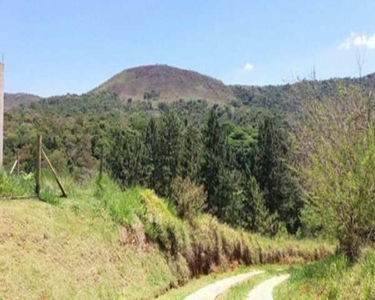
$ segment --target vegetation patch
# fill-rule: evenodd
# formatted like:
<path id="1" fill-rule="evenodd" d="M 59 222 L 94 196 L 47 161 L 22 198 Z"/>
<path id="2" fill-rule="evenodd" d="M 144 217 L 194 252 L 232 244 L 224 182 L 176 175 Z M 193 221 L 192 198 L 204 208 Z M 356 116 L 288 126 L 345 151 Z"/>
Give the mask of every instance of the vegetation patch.
<path id="1" fill-rule="evenodd" d="M 363 256 L 358 263 L 354 264 L 349 263 L 347 258 L 343 255 L 336 255 L 321 261 L 306 265 L 295 267 L 291 267 L 291 278 L 275 290 L 275 300 L 292 299 L 374 299 L 375 295 L 375 288 L 373 283 L 375 282 L 375 252 L 372 248 L 371 250 L 366 250 Z"/>
<path id="2" fill-rule="evenodd" d="M 193 278 L 205 274 L 233 269 L 242 264 L 248 265 L 269 262 L 291 262 L 295 260 L 313 260 L 319 251 L 319 258 L 332 252 L 332 247 L 328 245 L 319 250 L 319 245 L 314 241 L 273 240 L 234 229 L 217 221 L 214 217 L 205 214 L 199 215 L 188 221 L 179 218 L 176 210 L 170 201 L 157 197 L 154 192 L 140 188 L 133 188 L 124 192 L 108 178 L 104 177 L 100 185 L 96 179 L 79 186 L 71 184 L 70 179 L 62 178 L 63 184 L 67 187 L 70 197 L 53 204 L 32 200 L 0 201 L 0 282 L 0 297 L 7 299 L 12 298 L 39 299 L 44 297 L 50 299 L 151 299 L 175 287 L 185 284 Z M 48 176 L 43 176 L 43 184 L 50 195 L 58 195 L 58 188 Z"/>

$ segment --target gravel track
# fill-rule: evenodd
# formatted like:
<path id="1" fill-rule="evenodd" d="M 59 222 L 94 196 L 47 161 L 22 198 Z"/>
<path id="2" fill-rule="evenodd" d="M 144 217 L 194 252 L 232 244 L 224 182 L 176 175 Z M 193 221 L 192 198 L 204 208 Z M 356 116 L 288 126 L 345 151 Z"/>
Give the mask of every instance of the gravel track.
<path id="1" fill-rule="evenodd" d="M 273 277 L 270 279 L 263 282 L 253 289 L 248 295 L 247 300 L 272 300 L 273 298 L 272 293 L 274 288 L 281 283 L 289 278 L 289 274 L 286 274 L 282 275 Z"/>
<path id="2" fill-rule="evenodd" d="M 251 272 L 234 276 L 221 280 L 206 286 L 187 297 L 186 300 L 213 300 L 226 291 L 235 285 L 247 280 L 252 277 L 261 274 L 265 271 L 253 271 Z"/>

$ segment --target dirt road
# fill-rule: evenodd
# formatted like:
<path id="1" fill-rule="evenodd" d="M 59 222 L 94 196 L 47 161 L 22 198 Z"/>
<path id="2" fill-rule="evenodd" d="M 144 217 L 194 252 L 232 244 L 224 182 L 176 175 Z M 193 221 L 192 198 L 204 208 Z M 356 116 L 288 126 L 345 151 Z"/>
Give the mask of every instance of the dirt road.
<path id="1" fill-rule="evenodd" d="M 263 282 L 253 289 L 249 294 L 247 298 L 247 300 L 271 300 L 273 299 L 272 294 L 274 288 L 281 283 L 289 278 L 289 275 L 285 274 L 286 275 L 275 276 L 270 279 Z"/>
<path id="2" fill-rule="evenodd" d="M 208 285 L 187 297 L 186 300 L 213 300 L 230 288 L 235 285 L 247 280 L 252 277 L 256 275 L 264 273 L 264 271 L 253 271 L 248 273 L 238 275 L 221 280 L 209 285 Z"/>

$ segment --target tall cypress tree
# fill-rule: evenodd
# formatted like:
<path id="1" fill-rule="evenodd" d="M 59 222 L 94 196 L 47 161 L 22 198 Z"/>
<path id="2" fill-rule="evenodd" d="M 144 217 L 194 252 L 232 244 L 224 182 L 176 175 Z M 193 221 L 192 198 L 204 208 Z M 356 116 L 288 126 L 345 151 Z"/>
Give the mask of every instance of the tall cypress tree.
<path id="1" fill-rule="evenodd" d="M 292 146 L 286 134 L 281 125 L 273 118 L 269 117 L 265 117 L 259 127 L 258 145 L 255 157 L 254 174 L 264 195 L 266 206 L 271 214 L 278 213 L 280 221 L 284 222 L 287 226 L 288 230 L 292 232 L 296 230 L 299 221 L 298 216 L 301 205 L 298 189 L 295 180 L 294 176 L 288 165 L 290 161 L 290 153 Z"/>
<path id="2" fill-rule="evenodd" d="M 249 178 L 242 181 L 242 187 L 238 187 L 237 191 L 233 195 L 232 200 L 227 207 L 225 213 L 225 220 L 232 225 L 241 227 L 254 232 L 267 233 L 273 233 L 275 227 L 275 215 L 271 216 L 266 208 L 262 192 L 256 180 L 252 175 Z"/>
<path id="3" fill-rule="evenodd" d="M 160 181 L 157 187 L 157 192 L 164 196 L 170 196 L 171 190 L 171 184 L 174 178 L 180 175 L 181 167 L 181 146 L 182 142 L 181 133 L 181 122 L 173 111 L 167 110 L 162 116 L 160 122 L 160 134 L 159 145 L 160 153 L 159 158 L 160 164 L 159 168 Z"/>
<path id="4" fill-rule="evenodd" d="M 230 161 L 231 157 L 229 149 L 226 140 L 226 136 L 223 128 L 219 123 L 215 110 L 213 108 L 209 114 L 207 123 L 203 130 L 203 142 L 204 148 L 202 168 L 201 170 L 202 182 L 207 193 L 207 207 L 210 212 L 221 218 L 224 218 L 224 211 L 226 207 L 230 202 L 234 192 L 234 182 L 236 177 L 231 171 L 231 165 Z"/>
<path id="5" fill-rule="evenodd" d="M 157 183 L 160 177 L 159 172 L 160 166 L 160 162 L 159 131 L 157 123 L 155 118 L 151 118 L 147 127 L 144 134 L 144 139 L 146 154 L 146 167 L 148 186 L 153 189 L 156 189 Z"/>
<path id="6" fill-rule="evenodd" d="M 122 130 L 116 132 L 114 135 L 114 141 L 117 147 L 113 147 L 109 156 L 108 157 L 108 164 L 112 174 L 116 178 L 126 187 L 134 185 L 142 185 L 146 184 L 145 159 L 145 148 L 138 132 L 134 132 L 130 130 Z"/>
<path id="7" fill-rule="evenodd" d="M 245 181 L 244 188 L 244 195 L 245 197 L 243 213 L 247 216 L 247 223 L 245 227 L 246 228 L 253 231 L 258 232 L 265 234 L 270 234 L 274 233 L 277 228 L 276 220 L 277 214 L 271 215 L 266 207 L 264 197 L 262 192 L 254 176 L 250 176 L 248 180 Z"/>
<path id="8" fill-rule="evenodd" d="M 185 125 L 183 133 L 183 139 L 181 155 L 181 176 L 184 178 L 190 178 L 194 182 L 198 183 L 200 174 L 199 175 L 201 165 L 202 155 L 202 145 L 200 132 L 197 127 L 193 126 L 185 121 Z"/>

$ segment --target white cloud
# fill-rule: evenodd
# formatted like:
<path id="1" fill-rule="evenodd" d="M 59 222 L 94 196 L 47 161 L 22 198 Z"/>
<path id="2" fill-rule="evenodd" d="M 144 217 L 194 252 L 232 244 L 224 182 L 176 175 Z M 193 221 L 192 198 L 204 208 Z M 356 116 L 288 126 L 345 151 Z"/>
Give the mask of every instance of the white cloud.
<path id="1" fill-rule="evenodd" d="M 352 32 L 348 38 L 342 43 L 338 46 L 339 50 L 346 50 L 354 48 L 363 47 L 370 49 L 375 49 L 375 33 L 371 36 L 367 36 L 366 34 L 361 34 Z"/>
<path id="2" fill-rule="evenodd" d="M 252 71 L 254 69 L 254 65 L 250 63 L 246 63 L 243 69 L 246 71 Z"/>

